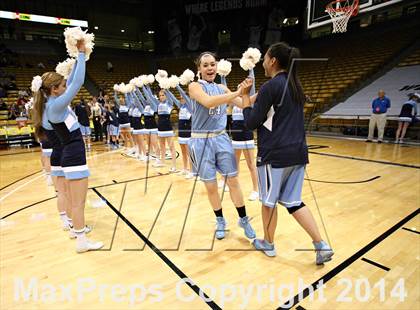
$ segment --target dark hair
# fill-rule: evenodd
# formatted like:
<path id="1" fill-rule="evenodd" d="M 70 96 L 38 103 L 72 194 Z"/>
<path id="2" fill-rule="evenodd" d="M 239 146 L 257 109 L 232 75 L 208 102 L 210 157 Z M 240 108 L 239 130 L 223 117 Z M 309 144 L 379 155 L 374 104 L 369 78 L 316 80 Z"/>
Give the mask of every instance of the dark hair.
<path id="1" fill-rule="evenodd" d="M 274 57 L 277 61 L 279 68 L 287 71 L 289 75 L 289 83 L 288 88 L 291 92 L 292 99 L 296 102 L 303 105 L 305 102 L 305 97 L 302 86 L 297 74 L 297 62 L 292 63 L 294 58 L 300 58 L 300 52 L 298 48 L 293 47 L 289 46 L 286 42 L 280 42 L 271 45 L 268 50 L 267 53 L 270 58 Z M 290 71 L 292 64 L 293 63 L 292 71 Z"/>
<path id="2" fill-rule="evenodd" d="M 194 62 L 198 69 L 201 63 L 201 58 L 206 55 L 208 55 L 212 56 L 216 59 L 217 57 L 215 53 L 207 51 L 203 52 L 198 56 Z"/>

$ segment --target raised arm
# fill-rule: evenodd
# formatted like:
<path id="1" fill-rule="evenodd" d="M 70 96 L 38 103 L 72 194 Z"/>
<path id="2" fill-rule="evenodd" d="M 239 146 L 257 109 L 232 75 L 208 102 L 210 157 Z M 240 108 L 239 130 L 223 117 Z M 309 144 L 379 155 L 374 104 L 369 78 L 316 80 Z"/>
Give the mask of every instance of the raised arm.
<path id="1" fill-rule="evenodd" d="M 75 70 L 74 77 L 64 93 L 61 95 L 55 98 L 54 102 L 51 106 L 51 111 L 54 113 L 60 113 L 64 111 L 68 106 L 76 95 L 79 90 L 84 83 L 85 75 L 85 52 L 79 52 L 77 63 Z"/>
<path id="2" fill-rule="evenodd" d="M 169 89 L 165 89 L 164 91 L 166 96 L 171 103 L 176 105 L 179 109 L 181 107 L 181 103 L 180 102 Z"/>
<path id="3" fill-rule="evenodd" d="M 136 87 L 134 92 L 140 102 L 143 106 L 143 108 L 146 104 L 146 99 L 143 95 L 141 91 Z"/>
<path id="4" fill-rule="evenodd" d="M 249 77 L 252 78 L 253 82 L 253 84 L 250 91 L 250 96 L 254 95 L 256 93 L 255 82 L 255 78 L 254 69 L 250 69 L 249 72 Z"/>
<path id="5" fill-rule="evenodd" d="M 74 77 L 76 66 L 77 68 L 78 61 L 76 60 L 75 64 L 74 64 L 71 72 L 68 78 L 67 79 L 66 83 L 66 87 L 70 87 L 69 86 L 71 83 Z"/>
<path id="6" fill-rule="evenodd" d="M 139 109 L 142 114 L 144 110 L 144 109 L 142 104 L 140 100 L 137 96 L 135 91 L 129 94 L 130 96 L 131 94 L 133 106 Z"/>
<path id="7" fill-rule="evenodd" d="M 153 94 L 149 86 L 143 86 L 142 88 L 145 95 L 151 107 L 154 111 L 157 111 L 157 109 L 159 102 L 153 95 Z"/>
<path id="8" fill-rule="evenodd" d="M 183 97 L 186 102 L 186 106 L 189 111 L 192 112 L 192 104 L 191 99 L 185 92 L 180 85 L 176 85 L 178 86 L 176 87 L 181 96 Z"/>
<path id="9" fill-rule="evenodd" d="M 234 99 L 240 95 L 240 88 L 234 92 L 230 92 L 229 89 L 226 94 L 211 96 L 204 92 L 200 84 L 196 82 L 192 82 L 189 86 L 189 91 L 190 97 L 198 102 L 207 108 L 213 108 L 224 104 L 231 103 Z"/>
<path id="10" fill-rule="evenodd" d="M 221 76 L 221 84 L 222 84 L 227 87 L 227 83 L 226 76 Z"/>
<path id="11" fill-rule="evenodd" d="M 114 91 L 114 98 L 116 107 L 119 108 L 120 106 L 120 101 L 119 99 L 116 91 Z"/>
<path id="12" fill-rule="evenodd" d="M 125 93 L 124 96 L 127 107 L 129 108 L 133 106 L 131 98 L 128 93 Z"/>

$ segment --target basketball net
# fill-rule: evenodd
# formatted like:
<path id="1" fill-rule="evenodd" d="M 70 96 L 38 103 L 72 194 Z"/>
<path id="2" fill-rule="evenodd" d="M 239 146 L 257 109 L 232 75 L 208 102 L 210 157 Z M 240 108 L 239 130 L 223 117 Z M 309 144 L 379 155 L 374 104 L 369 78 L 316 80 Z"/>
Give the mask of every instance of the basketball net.
<path id="1" fill-rule="evenodd" d="M 333 26 L 333 33 L 343 33 L 347 31 L 347 25 L 349 20 L 351 16 L 357 15 L 358 11 L 358 0 L 337 0 L 328 4 L 325 11 L 328 13 L 331 18 Z"/>

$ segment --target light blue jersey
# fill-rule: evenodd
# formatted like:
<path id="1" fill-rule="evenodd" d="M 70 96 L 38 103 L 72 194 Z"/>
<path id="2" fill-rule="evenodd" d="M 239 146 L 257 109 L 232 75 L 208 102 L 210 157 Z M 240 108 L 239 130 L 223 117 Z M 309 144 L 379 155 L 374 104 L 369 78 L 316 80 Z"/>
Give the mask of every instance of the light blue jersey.
<path id="1" fill-rule="evenodd" d="M 85 54 L 80 52 L 78 58 L 66 83 L 66 91 L 61 95 L 57 97 L 49 96 L 45 105 L 42 120 L 42 127 L 48 130 L 54 130 L 50 123 L 60 123 L 64 122 L 70 132 L 80 128 L 76 115 L 69 106 L 84 82 L 85 72 Z"/>
<path id="2" fill-rule="evenodd" d="M 192 105 L 192 132 L 197 133 L 218 132 L 223 130 L 226 128 L 227 118 L 227 104 L 223 104 L 215 108 L 211 108 L 209 109 L 197 102 L 198 101 L 193 100 Z M 221 95 L 226 93 L 224 89 L 217 84 L 213 82 L 209 82 L 202 80 L 197 81 L 202 87 L 204 91 L 210 96 Z"/>
<path id="3" fill-rule="evenodd" d="M 173 107 L 173 105 L 167 100 L 163 102 L 159 102 L 158 109 L 158 115 L 170 115 Z"/>

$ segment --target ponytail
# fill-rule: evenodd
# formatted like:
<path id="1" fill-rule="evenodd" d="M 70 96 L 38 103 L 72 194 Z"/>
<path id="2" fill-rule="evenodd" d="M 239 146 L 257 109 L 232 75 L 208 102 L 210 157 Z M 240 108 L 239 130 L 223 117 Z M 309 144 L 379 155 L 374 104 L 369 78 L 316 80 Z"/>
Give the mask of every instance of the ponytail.
<path id="1" fill-rule="evenodd" d="M 271 58 L 276 58 L 280 69 L 283 69 L 288 72 L 289 76 L 289 81 L 288 90 L 290 90 L 292 99 L 298 104 L 304 105 L 305 101 L 305 97 L 302 86 L 297 74 L 297 61 L 292 61 L 295 59 L 300 58 L 300 53 L 299 49 L 291 46 L 284 42 L 279 42 L 281 43 L 276 43 L 270 46 L 267 52 Z"/>
<path id="2" fill-rule="evenodd" d="M 35 136 L 40 140 L 45 139 L 45 131 L 42 126 L 42 120 L 44 109 L 45 109 L 46 97 L 43 90 L 41 88 L 40 90 L 34 93 L 34 102 L 33 107 L 32 120 L 34 124 L 35 132 Z"/>

